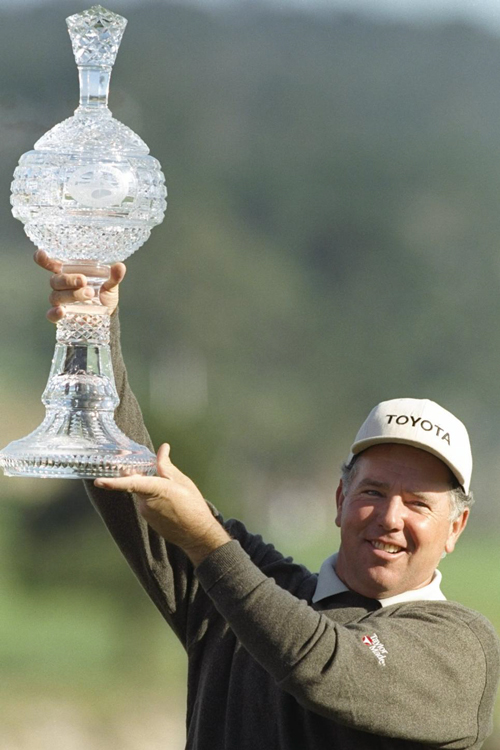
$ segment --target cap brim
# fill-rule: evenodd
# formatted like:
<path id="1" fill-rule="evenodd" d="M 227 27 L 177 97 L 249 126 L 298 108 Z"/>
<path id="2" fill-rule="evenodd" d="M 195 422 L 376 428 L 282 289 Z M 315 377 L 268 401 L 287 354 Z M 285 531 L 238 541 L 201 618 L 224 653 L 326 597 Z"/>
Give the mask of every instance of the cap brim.
<path id="1" fill-rule="evenodd" d="M 458 481 L 464 491 L 469 492 L 465 485 L 465 479 L 462 473 L 453 464 L 437 451 L 425 444 L 405 438 L 401 438 L 385 435 L 387 436 L 377 436 L 358 441 L 353 444 L 347 462 L 349 464 L 354 456 L 357 455 L 368 448 L 375 445 L 396 443 L 409 445 L 420 449 L 432 454 L 442 461 L 451 471 Z"/>

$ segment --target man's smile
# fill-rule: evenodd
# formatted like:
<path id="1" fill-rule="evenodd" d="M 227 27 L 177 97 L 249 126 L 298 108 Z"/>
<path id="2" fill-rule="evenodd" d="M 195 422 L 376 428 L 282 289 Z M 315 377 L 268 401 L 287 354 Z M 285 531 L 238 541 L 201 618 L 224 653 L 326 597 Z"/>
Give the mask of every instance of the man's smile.
<path id="1" fill-rule="evenodd" d="M 391 542 L 386 542 L 378 540 L 368 540 L 372 547 L 380 551 L 395 555 L 406 550 L 401 546 Z"/>

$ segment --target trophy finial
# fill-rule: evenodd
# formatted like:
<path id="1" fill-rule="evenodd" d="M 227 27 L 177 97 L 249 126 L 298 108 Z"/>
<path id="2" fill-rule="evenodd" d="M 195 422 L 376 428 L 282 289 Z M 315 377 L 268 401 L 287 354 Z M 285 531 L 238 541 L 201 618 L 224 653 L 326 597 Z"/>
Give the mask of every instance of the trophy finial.
<path id="1" fill-rule="evenodd" d="M 66 20 L 76 61 L 79 67 L 86 66 L 111 67 L 115 61 L 117 52 L 127 23 L 127 19 L 106 9 L 98 4 L 83 12 L 70 16 Z"/>

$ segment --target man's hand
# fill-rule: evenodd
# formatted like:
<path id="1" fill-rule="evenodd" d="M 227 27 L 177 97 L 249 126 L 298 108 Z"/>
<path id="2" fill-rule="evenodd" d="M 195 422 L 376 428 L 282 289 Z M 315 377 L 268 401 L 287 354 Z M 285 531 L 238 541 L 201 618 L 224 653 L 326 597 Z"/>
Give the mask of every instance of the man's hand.
<path id="1" fill-rule="evenodd" d="M 94 292 L 92 288 L 87 285 L 87 278 L 82 274 L 62 274 L 63 262 L 49 257 L 44 251 L 38 250 L 34 256 L 35 262 L 43 268 L 53 273 L 50 282 L 52 289 L 49 299 L 51 307 L 47 313 L 47 319 L 56 324 L 65 314 L 63 306 L 68 304 L 87 301 L 93 298 Z M 119 285 L 125 276 L 126 268 L 122 262 L 110 266 L 110 278 L 102 284 L 100 295 L 100 302 L 107 307 L 110 315 L 117 308 L 119 297 Z"/>
<path id="2" fill-rule="evenodd" d="M 193 482 L 172 464 L 169 455 L 170 448 L 168 444 L 163 444 L 158 451 L 157 462 L 158 477 L 134 475 L 117 478 L 99 478 L 94 481 L 95 487 L 136 493 L 139 500 L 139 509 L 148 524 L 167 540 L 183 549 L 195 566 L 214 550 L 230 541 L 231 537 L 213 516 L 201 493 Z"/>

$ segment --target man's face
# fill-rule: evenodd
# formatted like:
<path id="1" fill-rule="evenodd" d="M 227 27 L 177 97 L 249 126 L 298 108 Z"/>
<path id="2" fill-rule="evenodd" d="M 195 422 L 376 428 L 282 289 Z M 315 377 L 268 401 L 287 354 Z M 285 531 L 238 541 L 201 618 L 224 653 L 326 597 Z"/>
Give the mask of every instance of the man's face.
<path id="1" fill-rule="evenodd" d="M 336 565 L 337 574 L 349 588 L 365 596 L 380 599 L 425 586 L 431 581 L 443 552 L 451 552 L 467 521 L 468 510 L 452 523 L 450 519 L 451 507 L 449 493 L 452 477 L 449 468 L 436 457 L 427 452 L 407 445 L 381 444 L 368 449 L 359 456 L 349 485 L 344 493 L 342 482 L 337 491 L 337 513 L 336 524 L 341 528 L 341 544 Z"/>

